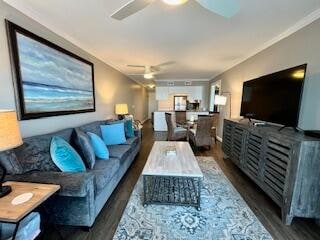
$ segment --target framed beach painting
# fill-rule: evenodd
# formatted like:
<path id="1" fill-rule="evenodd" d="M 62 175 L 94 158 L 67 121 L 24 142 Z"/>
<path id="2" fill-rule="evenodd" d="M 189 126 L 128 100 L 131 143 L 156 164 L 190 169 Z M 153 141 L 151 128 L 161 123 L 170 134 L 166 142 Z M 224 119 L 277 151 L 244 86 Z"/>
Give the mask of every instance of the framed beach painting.
<path id="1" fill-rule="evenodd" d="M 14 77 L 14 82 L 16 93 L 16 101 L 20 120 L 32 119 L 37 118 L 95 111 L 94 74 L 94 68 L 92 63 L 54 44 L 7 20 L 6 24 L 11 55 Z"/>

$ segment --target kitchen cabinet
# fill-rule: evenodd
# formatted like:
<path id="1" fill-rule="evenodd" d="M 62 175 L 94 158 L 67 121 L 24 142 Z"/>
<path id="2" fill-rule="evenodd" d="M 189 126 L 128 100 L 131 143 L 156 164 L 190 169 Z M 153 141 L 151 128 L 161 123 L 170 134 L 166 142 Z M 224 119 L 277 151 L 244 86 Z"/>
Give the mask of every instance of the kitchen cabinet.
<path id="1" fill-rule="evenodd" d="M 191 102 L 193 102 L 196 100 L 202 100 L 203 98 L 203 86 L 184 86 L 180 87 L 156 87 L 156 100 L 169 100 L 175 95 L 184 95 L 188 96 L 188 100 Z"/>

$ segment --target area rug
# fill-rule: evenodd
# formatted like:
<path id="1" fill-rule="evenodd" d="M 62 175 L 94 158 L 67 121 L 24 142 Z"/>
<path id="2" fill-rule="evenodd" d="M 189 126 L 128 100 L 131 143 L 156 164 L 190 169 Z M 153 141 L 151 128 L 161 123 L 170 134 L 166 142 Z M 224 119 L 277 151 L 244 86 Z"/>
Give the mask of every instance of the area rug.
<path id="1" fill-rule="evenodd" d="M 153 240 L 218 240 L 222 239 L 239 240 L 268 240 L 272 238 L 227 178 L 212 157 L 197 157 L 199 165 L 204 175 L 204 180 L 201 192 L 201 211 L 198 211 L 193 207 L 149 205 L 145 209 L 142 204 L 143 192 L 143 187 L 142 178 L 139 179 L 134 189 L 117 229 L 113 239 L 118 240 L 136 239 Z"/>

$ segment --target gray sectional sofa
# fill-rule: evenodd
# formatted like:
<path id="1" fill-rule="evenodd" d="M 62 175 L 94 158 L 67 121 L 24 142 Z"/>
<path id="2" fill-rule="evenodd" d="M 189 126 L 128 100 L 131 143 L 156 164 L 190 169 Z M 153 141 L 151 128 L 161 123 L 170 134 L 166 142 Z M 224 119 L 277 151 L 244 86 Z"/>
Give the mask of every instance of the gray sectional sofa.
<path id="1" fill-rule="evenodd" d="M 45 208 L 52 221 L 56 224 L 78 226 L 91 227 L 99 213 L 123 176 L 132 163 L 140 149 L 141 143 L 141 131 L 135 131 L 135 137 L 127 139 L 125 144 L 109 146 L 110 160 L 97 160 L 93 169 L 82 173 L 65 173 L 60 171 L 51 160 L 50 153 L 50 144 L 52 136 L 59 136 L 70 142 L 70 140 L 73 129 L 67 129 L 61 131 L 49 134 L 26 138 L 23 145 L 13 150 L 0 153 L 0 163 L 7 169 L 8 173 L 6 180 L 59 184 L 61 188 L 57 194 L 44 203 Z M 101 136 L 100 125 L 105 124 L 107 121 L 98 121 L 78 127 L 85 132 L 91 132 Z"/>

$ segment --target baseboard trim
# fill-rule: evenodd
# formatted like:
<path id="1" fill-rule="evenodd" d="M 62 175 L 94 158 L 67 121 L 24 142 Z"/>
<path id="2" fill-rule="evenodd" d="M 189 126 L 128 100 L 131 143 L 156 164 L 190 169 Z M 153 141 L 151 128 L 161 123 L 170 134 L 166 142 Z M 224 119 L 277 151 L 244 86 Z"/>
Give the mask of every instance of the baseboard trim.
<path id="1" fill-rule="evenodd" d="M 143 124 L 150 119 L 148 118 L 145 119 L 140 122 Z"/>

